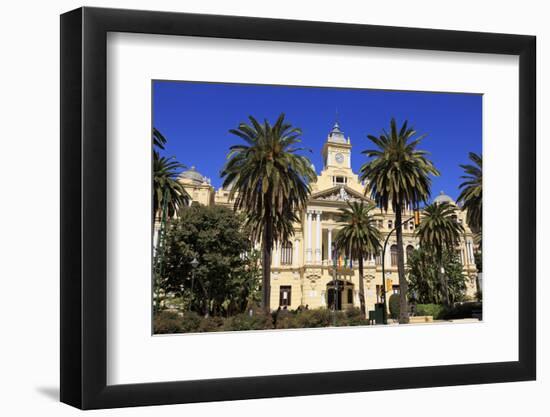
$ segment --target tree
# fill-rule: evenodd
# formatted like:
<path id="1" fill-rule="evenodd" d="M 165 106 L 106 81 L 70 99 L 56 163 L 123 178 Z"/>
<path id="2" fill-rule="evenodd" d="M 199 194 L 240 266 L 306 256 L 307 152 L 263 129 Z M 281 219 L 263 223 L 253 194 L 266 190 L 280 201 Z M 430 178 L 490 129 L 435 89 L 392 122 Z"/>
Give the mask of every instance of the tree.
<path id="1" fill-rule="evenodd" d="M 237 129 L 231 129 L 230 132 L 244 140 L 245 144 L 231 146 L 228 155 L 228 159 L 220 175 L 224 178 L 223 187 L 230 189 L 229 199 L 234 199 L 234 209 L 246 213 L 248 226 L 254 239 L 262 242 L 262 267 L 263 271 L 262 288 L 262 305 L 265 311 L 270 312 L 270 282 L 272 249 L 275 242 L 283 243 L 289 240 L 293 233 L 292 223 L 299 220 L 296 213 L 304 209 L 311 191 L 310 184 L 317 177 L 308 158 L 297 153 L 303 149 L 296 146 L 300 141 L 301 131 L 285 121 L 283 113 L 272 126 L 266 119 L 262 125 L 254 117 L 249 116 L 250 124 L 240 123 Z"/>
<path id="2" fill-rule="evenodd" d="M 335 243 L 336 247 L 347 255 L 351 259 L 358 259 L 359 271 L 359 291 L 360 307 L 363 318 L 366 318 L 366 308 L 363 275 L 364 277 L 363 260 L 367 255 L 374 255 L 378 253 L 380 248 L 381 234 L 376 225 L 378 218 L 370 212 L 377 206 L 374 204 L 367 204 L 354 202 L 352 203 L 347 202 L 347 207 L 340 209 L 339 221 L 343 223 L 343 227 L 339 231 Z"/>
<path id="3" fill-rule="evenodd" d="M 155 127 L 153 130 L 153 142 L 154 146 L 153 155 L 153 215 L 160 220 L 164 210 L 166 218 L 172 218 L 177 212 L 179 208 L 187 204 L 190 197 L 183 186 L 177 179 L 178 173 L 186 166 L 171 158 L 160 156 L 158 149 L 164 149 L 167 140 Z"/>
<path id="4" fill-rule="evenodd" d="M 455 206 L 447 202 L 431 204 L 425 207 L 422 213 L 420 224 L 416 230 L 416 233 L 419 238 L 421 247 L 427 251 L 432 251 L 435 255 L 438 267 L 438 272 L 444 299 L 447 306 L 450 306 L 450 297 L 447 282 L 448 275 L 444 265 L 444 255 L 445 251 L 449 251 L 454 252 L 460 241 L 460 237 L 464 232 L 463 226 L 457 221 L 456 210 Z"/>
<path id="5" fill-rule="evenodd" d="M 430 175 L 440 175 L 433 163 L 427 158 L 428 152 L 417 149 L 425 135 L 417 137 L 415 129 L 408 127 L 408 121 L 404 122 L 400 130 L 397 130 L 396 121 L 392 117 L 389 133 L 385 131 L 379 136 L 368 135 L 368 139 L 375 145 L 376 149 L 368 149 L 362 152 L 370 158 L 360 169 L 361 179 L 368 182 L 364 193 L 370 194 L 380 208 L 387 211 L 390 204 L 395 214 L 395 218 L 398 262 L 398 271 L 400 291 L 400 312 L 399 323 L 408 323 L 407 284 L 404 265 L 404 253 L 402 233 L 402 214 L 405 207 L 417 207 L 421 203 L 427 203 L 430 196 L 431 182 Z"/>
<path id="6" fill-rule="evenodd" d="M 165 244 L 165 271 L 161 285 L 166 292 L 179 294 L 190 303 L 191 310 L 207 315 L 231 315 L 244 312 L 249 302 L 255 302 L 260 286 L 260 277 L 257 265 L 258 259 L 248 233 L 244 228 L 244 217 L 227 208 L 219 206 L 208 207 L 200 205 L 183 207 L 178 214 L 178 218 L 171 221 L 166 233 Z M 195 258 L 199 261 L 198 265 L 194 271 L 191 262 Z"/>
<path id="7" fill-rule="evenodd" d="M 461 178 L 466 180 L 459 185 L 461 192 L 457 200 L 462 203 L 462 210 L 467 210 L 466 219 L 469 226 L 475 233 L 481 233 L 482 225 L 482 156 L 472 152 L 469 152 L 469 158 L 474 164 L 459 165 L 464 169 L 465 175 L 461 176 Z"/>
<path id="8" fill-rule="evenodd" d="M 440 261 L 433 251 L 420 248 L 411 252 L 407 258 L 407 269 L 409 285 L 409 297 L 414 299 L 421 304 L 443 304 L 445 301 L 444 296 L 445 292 L 440 277 Z M 463 267 L 457 254 L 453 251 L 445 250 L 443 256 L 441 263 L 445 270 L 445 274 L 447 278 L 447 292 L 451 303 L 463 300 L 466 288 L 466 277 L 463 273 Z"/>

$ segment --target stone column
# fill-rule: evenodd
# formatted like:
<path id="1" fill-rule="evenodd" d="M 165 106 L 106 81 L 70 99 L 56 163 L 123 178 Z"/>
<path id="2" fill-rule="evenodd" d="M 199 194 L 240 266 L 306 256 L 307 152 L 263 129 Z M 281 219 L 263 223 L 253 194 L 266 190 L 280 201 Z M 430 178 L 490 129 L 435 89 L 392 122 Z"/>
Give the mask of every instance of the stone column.
<path id="1" fill-rule="evenodd" d="M 470 264 L 474 264 L 475 263 L 475 259 L 473 251 L 473 246 L 472 241 L 468 241 L 468 253 Z"/>
<path id="2" fill-rule="evenodd" d="M 328 243 L 327 241 L 328 250 L 327 257 L 330 264 L 332 260 L 332 228 L 328 228 Z"/>
<path id="3" fill-rule="evenodd" d="M 316 215 L 316 250 L 315 248 L 316 259 L 317 263 L 321 263 L 322 258 L 321 253 L 322 248 L 321 241 L 321 212 L 317 210 Z"/>
<path id="4" fill-rule="evenodd" d="M 297 238 L 294 242 L 294 246 L 293 263 L 292 261 L 293 266 L 298 266 L 299 250 L 299 241 Z"/>
<path id="5" fill-rule="evenodd" d="M 277 243 L 275 246 L 274 267 L 279 267 L 280 265 L 280 259 L 281 247 L 280 243 Z"/>
<path id="6" fill-rule="evenodd" d="M 312 228 L 312 214 L 309 210 L 306 214 L 306 262 L 309 263 L 311 262 L 312 253 L 312 249 L 311 245 L 312 243 L 312 234 L 311 230 Z"/>

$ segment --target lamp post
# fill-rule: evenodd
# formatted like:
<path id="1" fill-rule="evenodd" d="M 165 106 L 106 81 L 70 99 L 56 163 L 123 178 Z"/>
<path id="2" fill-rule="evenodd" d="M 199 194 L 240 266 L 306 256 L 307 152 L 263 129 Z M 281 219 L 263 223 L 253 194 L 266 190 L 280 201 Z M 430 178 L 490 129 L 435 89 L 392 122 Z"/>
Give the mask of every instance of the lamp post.
<path id="1" fill-rule="evenodd" d="M 418 226 L 420 222 L 419 210 L 415 208 L 413 216 L 403 221 L 399 224 L 394 226 L 394 228 L 390 231 L 386 237 L 383 247 L 381 258 L 382 274 L 382 291 L 381 295 L 383 306 L 383 324 L 387 324 L 387 320 L 386 305 L 387 307 L 386 298 L 385 263 L 385 253 L 389 239 L 391 235 L 398 227 L 402 227 L 402 225 L 414 219 L 415 226 Z"/>
<path id="2" fill-rule="evenodd" d="M 337 293 L 337 288 L 338 284 L 337 279 L 337 265 L 338 253 L 335 247 L 333 250 L 333 298 L 332 296 L 333 304 L 333 326 L 336 327 L 336 313 Z M 331 249 L 330 247 L 329 250 Z"/>
<path id="3" fill-rule="evenodd" d="M 191 311 L 191 307 L 194 293 L 193 292 L 194 285 L 195 271 L 199 263 L 195 256 L 190 264 L 191 264 L 192 269 L 191 280 L 191 296 L 189 306 L 189 311 Z"/>

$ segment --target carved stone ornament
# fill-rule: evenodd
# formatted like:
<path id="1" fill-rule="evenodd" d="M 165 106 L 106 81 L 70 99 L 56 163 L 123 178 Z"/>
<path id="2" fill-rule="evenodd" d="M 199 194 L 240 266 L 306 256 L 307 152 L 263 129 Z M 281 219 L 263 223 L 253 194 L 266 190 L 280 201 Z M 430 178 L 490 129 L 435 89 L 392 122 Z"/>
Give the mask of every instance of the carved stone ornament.
<path id="1" fill-rule="evenodd" d="M 346 191 L 344 187 L 340 187 L 339 192 L 317 197 L 316 200 L 329 201 L 353 202 L 359 202 L 362 200 L 359 198 L 351 195 Z"/>

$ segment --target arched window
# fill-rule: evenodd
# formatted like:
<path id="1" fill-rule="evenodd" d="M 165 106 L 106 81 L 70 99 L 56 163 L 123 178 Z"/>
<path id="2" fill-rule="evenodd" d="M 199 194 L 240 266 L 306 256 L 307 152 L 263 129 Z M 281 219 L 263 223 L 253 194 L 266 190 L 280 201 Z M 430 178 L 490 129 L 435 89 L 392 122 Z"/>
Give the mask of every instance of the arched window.
<path id="1" fill-rule="evenodd" d="M 397 245 L 392 245 L 390 249 L 391 259 L 391 266 L 397 266 L 398 260 L 398 254 Z"/>
<path id="2" fill-rule="evenodd" d="M 379 251 L 376 256 L 375 260 L 375 264 L 378 265 L 382 265 L 382 253 L 383 252 Z"/>
<path id="3" fill-rule="evenodd" d="M 287 242 L 282 245 L 281 250 L 281 265 L 292 265 L 293 259 L 293 246 L 291 242 Z"/>
<path id="4" fill-rule="evenodd" d="M 409 260 L 412 255 L 413 251 L 414 251 L 414 247 L 412 245 L 408 245 L 406 248 L 406 252 L 407 260 Z"/>

